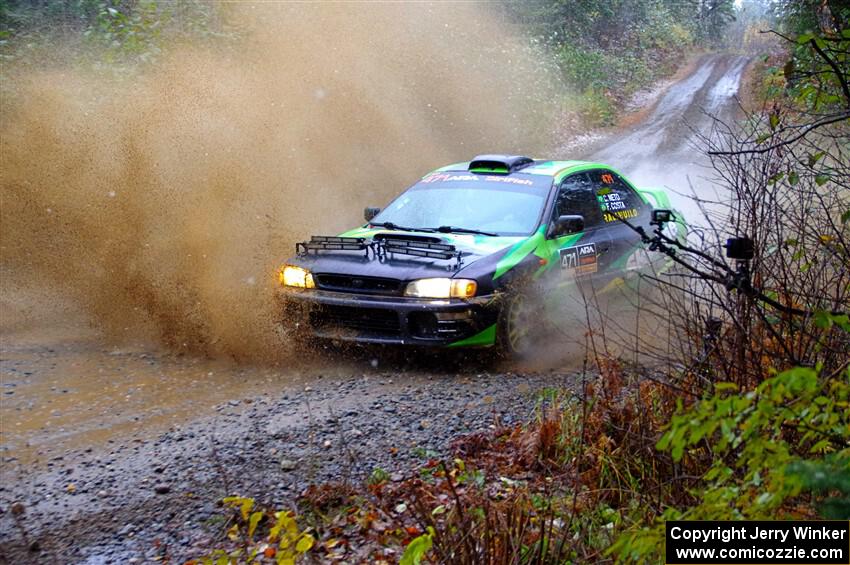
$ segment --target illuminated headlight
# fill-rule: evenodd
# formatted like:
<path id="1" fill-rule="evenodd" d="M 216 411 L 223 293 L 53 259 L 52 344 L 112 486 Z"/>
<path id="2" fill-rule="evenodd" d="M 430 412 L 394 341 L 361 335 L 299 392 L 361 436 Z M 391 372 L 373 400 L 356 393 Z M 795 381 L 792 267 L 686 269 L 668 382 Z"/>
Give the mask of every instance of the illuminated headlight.
<path id="1" fill-rule="evenodd" d="M 289 265 L 285 265 L 279 272 L 279 281 L 284 286 L 303 288 L 315 288 L 315 285 L 312 274 L 307 270 L 297 266 Z"/>
<path id="2" fill-rule="evenodd" d="M 406 296 L 426 298 L 468 298 L 475 295 L 477 288 L 477 284 L 474 280 L 464 279 L 438 278 L 430 278 L 417 280 L 410 283 L 406 286 L 404 294 Z"/>

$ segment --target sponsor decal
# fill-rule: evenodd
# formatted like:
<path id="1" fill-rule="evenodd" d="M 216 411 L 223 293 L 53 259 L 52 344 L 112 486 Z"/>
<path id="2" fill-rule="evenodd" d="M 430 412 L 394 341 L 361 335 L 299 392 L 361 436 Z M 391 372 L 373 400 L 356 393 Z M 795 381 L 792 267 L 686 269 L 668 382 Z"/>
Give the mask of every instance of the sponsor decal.
<path id="1" fill-rule="evenodd" d="M 472 174 L 463 174 L 435 173 L 425 177 L 419 182 L 426 183 L 449 182 L 462 181 L 477 181 L 482 180 L 482 177 Z M 488 175 L 483 177 L 484 181 L 525 186 L 532 186 L 533 182 L 528 179 L 500 176 L 494 176 Z"/>
<path id="2" fill-rule="evenodd" d="M 522 185 L 529 186 L 533 184 L 532 180 L 519 178 L 509 177 L 487 176 L 486 175 L 485 180 L 489 182 L 500 182 L 510 184 Z"/>
<path id="3" fill-rule="evenodd" d="M 595 242 L 566 248 L 560 250 L 560 264 L 562 269 L 569 271 L 577 275 L 583 275 L 595 273 L 598 269 L 598 259 Z"/>
<path id="4" fill-rule="evenodd" d="M 619 194 L 613 192 L 598 196 L 600 203 L 603 212 L 608 211 L 612 211 L 626 210 L 627 208 L 626 202 L 624 202 Z"/>
<path id="5" fill-rule="evenodd" d="M 628 219 L 636 217 L 639 215 L 637 209 L 627 209 L 625 210 L 616 211 L 610 212 L 604 212 L 603 215 L 604 221 L 609 222 L 617 221 L 619 219 Z"/>
<path id="6" fill-rule="evenodd" d="M 457 181 L 475 181 L 479 179 L 476 175 L 468 174 L 459 174 L 435 173 L 425 177 L 419 182 L 426 183 L 444 182 Z"/>

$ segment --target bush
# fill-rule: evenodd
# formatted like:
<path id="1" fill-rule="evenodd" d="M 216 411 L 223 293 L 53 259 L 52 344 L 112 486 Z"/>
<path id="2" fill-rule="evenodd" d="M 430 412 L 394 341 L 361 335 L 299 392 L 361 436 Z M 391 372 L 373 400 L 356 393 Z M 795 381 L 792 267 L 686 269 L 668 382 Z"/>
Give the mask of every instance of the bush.
<path id="1" fill-rule="evenodd" d="M 664 559 L 664 520 L 766 520 L 812 518 L 817 511 L 823 518 L 846 519 L 850 516 L 850 367 L 838 374 L 824 375 L 817 369 L 795 367 L 765 380 L 753 390 L 743 393 L 732 383 L 717 383 L 715 394 L 674 416 L 658 447 L 680 465 L 680 473 L 700 476 L 697 504 L 683 510 L 668 508 L 655 526 L 624 535 L 612 549 L 621 559 L 639 561 Z"/>
<path id="2" fill-rule="evenodd" d="M 216 549 L 208 555 L 189 562 L 186 565 L 235 565 L 267 562 L 279 565 L 293 565 L 313 547 L 315 541 L 312 535 L 306 531 L 300 529 L 292 512 L 266 509 L 257 509 L 253 499 L 241 497 L 227 497 L 222 500 L 224 505 L 233 510 L 229 523 L 233 523 L 226 533 L 230 549 Z"/>
<path id="3" fill-rule="evenodd" d="M 686 47 L 693 44 L 696 33 L 697 9 L 674 2 L 657 1 L 638 3 L 623 1 L 606 1 L 584 0 L 578 3 L 547 0 L 536 0 L 529 2 L 506 2 L 516 17 L 544 44 L 554 52 L 565 81 L 581 98 L 581 112 L 592 125 L 606 125 L 612 122 L 629 97 L 636 91 L 673 72 L 683 59 Z"/>

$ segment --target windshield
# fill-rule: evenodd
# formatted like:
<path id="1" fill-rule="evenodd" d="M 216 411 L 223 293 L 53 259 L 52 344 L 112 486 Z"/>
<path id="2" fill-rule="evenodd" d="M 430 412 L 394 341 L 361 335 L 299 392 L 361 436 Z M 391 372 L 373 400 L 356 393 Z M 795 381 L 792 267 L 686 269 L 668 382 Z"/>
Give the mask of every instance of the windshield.
<path id="1" fill-rule="evenodd" d="M 447 226 L 468 230 L 474 230 L 502 236 L 522 236 L 531 234 L 537 226 L 553 179 L 542 175 L 519 174 L 508 176 L 480 175 L 463 172 L 448 172 L 428 175 L 397 198 L 384 210 L 373 219 L 370 224 L 391 224 L 413 228 L 437 228 Z"/>

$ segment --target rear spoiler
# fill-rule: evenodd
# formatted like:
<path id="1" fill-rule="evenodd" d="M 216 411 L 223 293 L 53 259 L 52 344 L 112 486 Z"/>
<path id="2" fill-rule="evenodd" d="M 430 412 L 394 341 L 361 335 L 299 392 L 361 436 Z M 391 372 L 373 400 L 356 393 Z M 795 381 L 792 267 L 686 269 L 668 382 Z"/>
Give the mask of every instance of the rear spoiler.
<path id="1" fill-rule="evenodd" d="M 652 188 L 645 188 L 643 189 L 638 189 L 638 193 L 642 196 L 643 200 L 649 203 L 655 208 L 661 208 L 668 209 L 672 207 L 668 196 L 664 190 Z"/>

